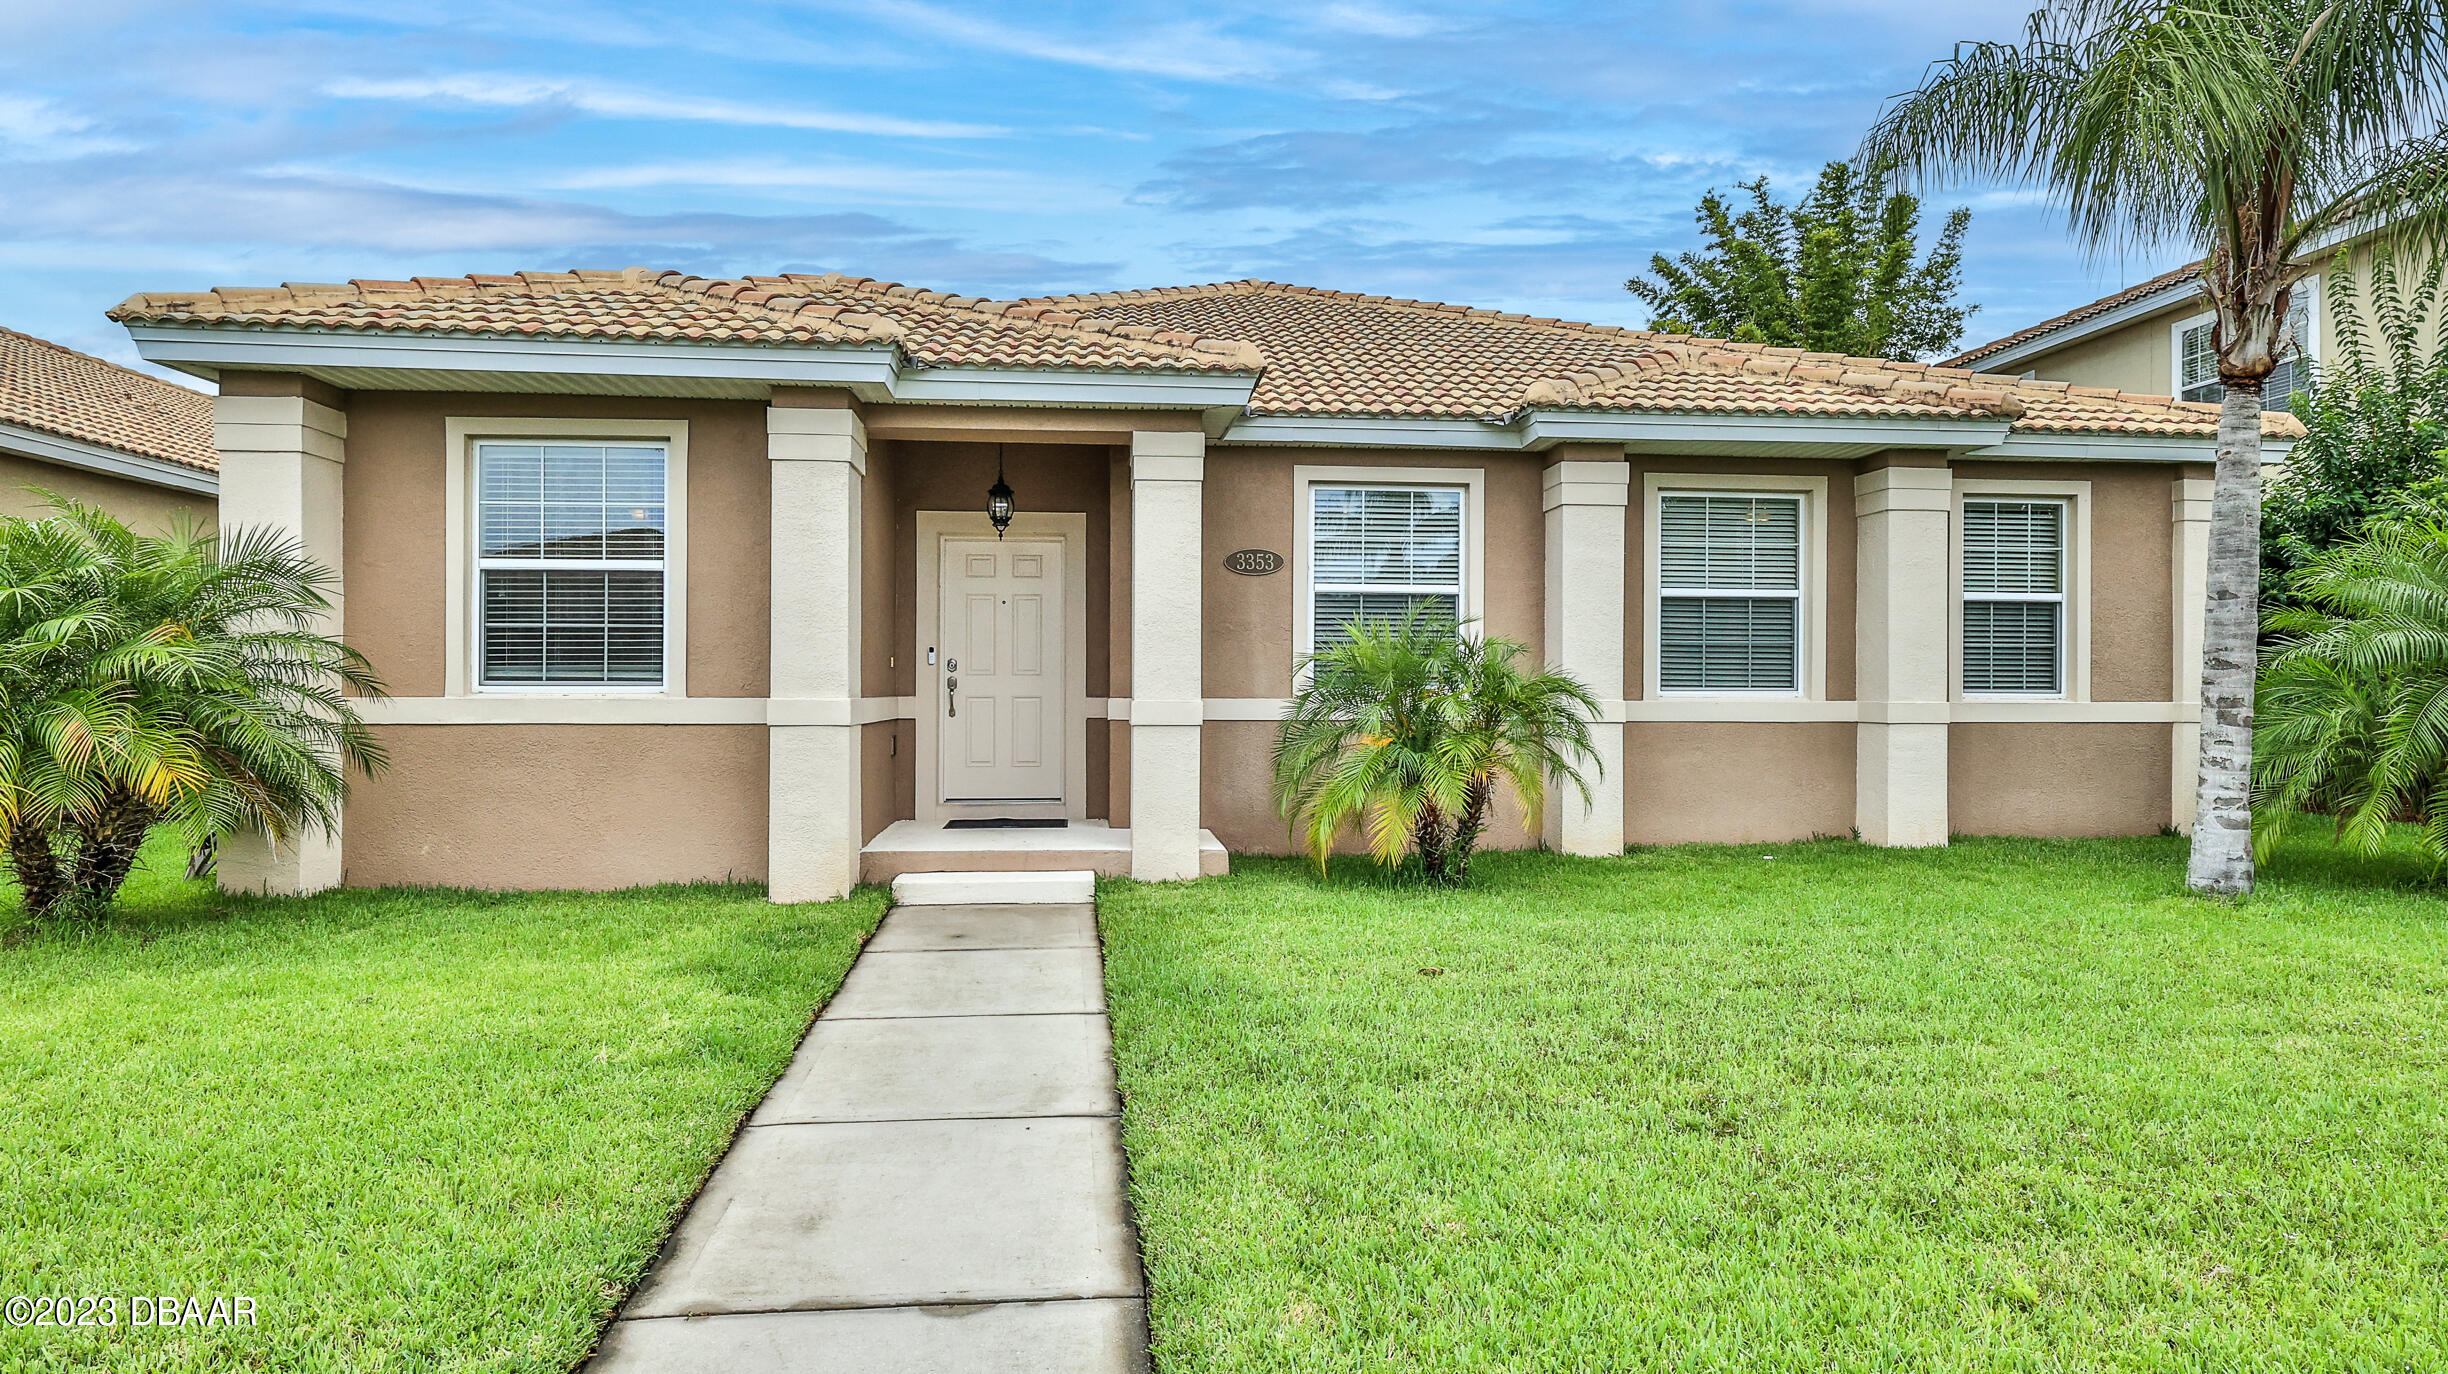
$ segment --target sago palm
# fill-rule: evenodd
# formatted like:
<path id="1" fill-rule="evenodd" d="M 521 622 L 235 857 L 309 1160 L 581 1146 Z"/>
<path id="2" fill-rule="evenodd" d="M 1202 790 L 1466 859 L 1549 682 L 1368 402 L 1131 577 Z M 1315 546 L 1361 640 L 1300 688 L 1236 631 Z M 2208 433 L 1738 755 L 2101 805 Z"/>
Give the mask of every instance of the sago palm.
<path id="1" fill-rule="evenodd" d="M 2041 180 L 2068 211 L 2075 236 L 2093 250 L 2119 245 L 2199 253 L 2223 387 L 2211 529 L 2196 818 L 2188 881 L 2197 891 L 2248 891 L 2253 878 L 2249 796 L 2258 587 L 2262 386 L 2289 341 L 2282 336 L 2295 286 L 2317 269 L 2317 251 L 2340 236 L 2369 229 L 2437 245 L 2448 216 L 2448 145 L 2439 132 L 2448 90 L 2448 0 L 2057 0 L 2032 15 L 2022 42 L 1965 44 L 1885 112 L 1864 142 L 1863 156 L 1907 181 L 1933 185 L 1961 179 Z"/>
<path id="2" fill-rule="evenodd" d="M 380 697 L 383 686 L 360 655 L 316 629 L 332 574 L 302 557 L 293 541 L 267 531 L 140 536 L 103 511 L 60 500 L 47 518 L 0 518 L 0 837 L 27 911 L 40 917 L 100 908 L 116 897 L 150 828 L 170 823 L 194 841 L 233 831 L 263 830 L 278 838 L 337 822 L 349 770 L 373 771 L 384 757 L 344 693 Z"/>
<path id="3" fill-rule="evenodd" d="M 1303 661 L 1306 678 L 1280 727 L 1274 754 L 1275 788 L 1284 815 L 1321 870 L 1340 835 L 1356 828 L 1379 863 L 1391 866 L 1415 851 L 1430 882 L 1465 881 L 1501 783 L 1512 787 L 1535 824 L 1551 774 L 1589 792 L 1580 770 L 1597 762 L 1587 728 L 1598 706 L 1584 686 L 1561 672 L 1524 670 L 1525 646 L 1500 638 L 1481 640 L 1459 636 L 1448 619 L 1416 610 L 1401 621 L 1354 625 L 1348 639 Z"/>
<path id="4" fill-rule="evenodd" d="M 2363 538 L 2320 555 L 2290 578 L 2290 590 L 2301 601 L 2270 616 L 2273 645 L 2261 679 L 2262 751 L 2255 764 L 2256 848 L 2266 855 L 2299 816 L 2326 817 L 2343 843 L 2367 853 L 2379 850 L 2393 820 L 2420 819 L 2424 846 L 2435 861 L 2448 861 L 2448 528 L 2432 518 L 2380 521 Z"/>

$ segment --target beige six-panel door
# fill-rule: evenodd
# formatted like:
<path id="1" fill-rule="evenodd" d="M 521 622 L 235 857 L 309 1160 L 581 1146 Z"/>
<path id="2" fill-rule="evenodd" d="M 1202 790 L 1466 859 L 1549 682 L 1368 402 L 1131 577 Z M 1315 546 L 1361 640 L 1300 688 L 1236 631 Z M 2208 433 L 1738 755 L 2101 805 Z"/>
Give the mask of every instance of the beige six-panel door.
<path id="1" fill-rule="evenodd" d="M 941 546 L 939 631 L 944 659 L 933 709 L 938 715 L 941 798 L 948 803 L 1011 802 L 1058 803 L 1064 800 L 1065 703 L 1063 542 L 1056 540 L 946 538 Z"/>

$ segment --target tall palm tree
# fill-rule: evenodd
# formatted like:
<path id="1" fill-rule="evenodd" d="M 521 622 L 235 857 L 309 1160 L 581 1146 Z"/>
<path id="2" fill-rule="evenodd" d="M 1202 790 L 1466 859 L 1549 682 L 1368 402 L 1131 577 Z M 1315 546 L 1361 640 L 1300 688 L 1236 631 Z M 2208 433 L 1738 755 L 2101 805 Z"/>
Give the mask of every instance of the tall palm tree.
<path id="1" fill-rule="evenodd" d="M 39 917 L 98 910 L 113 901 L 151 828 L 171 823 L 199 843 L 218 833 L 260 829 L 279 837 L 337 822 L 349 767 L 371 773 L 385 758 L 344 693 L 378 698 L 383 686 L 359 654 L 313 628 L 333 575 L 302 557 L 294 542 L 269 531 L 141 536 L 100 510 L 59 499 L 45 519 L 0 518 L 0 852 L 29 912 Z"/>
<path id="2" fill-rule="evenodd" d="M 1279 729 L 1274 755 L 1275 785 L 1282 811 L 1322 870 L 1334 844 L 1347 829 L 1359 828 L 1376 860 L 1389 867 L 1415 851 L 1431 883 L 1465 883 L 1500 785 L 1510 785 L 1535 824 L 1551 775 L 1590 792 L 1580 770 L 1597 762 L 1588 729 L 1598 705 L 1586 687 L 1565 673 L 1525 669 L 1526 646 L 1508 639 L 1459 636 L 1449 618 L 1416 608 L 1400 621 L 1357 624 L 1347 639 L 1304 660 L 1305 679 Z"/>
<path id="3" fill-rule="evenodd" d="M 2182 248 L 2201 254 L 2201 285 L 2215 314 L 2222 399 L 2209 552 L 2197 810 L 2188 881 L 2197 892 L 2240 894 L 2253 884 L 2249 794 L 2256 652 L 2262 385 L 2281 355 L 2292 289 L 2317 267 L 2316 251 L 2340 235 L 2387 225 L 2395 235 L 2439 244 L 2448 216 L 2448 141 L 2440 136 L 2448 79 L 2448 0 L 2053 0 L 2031 16 L 2021 42 L 1966 44 L 1932 67 L 1921 87 L 1893 101 L 1863 142 L 1862 156 L 1906 182 L 1936 184 L 1965 179 L 2042 180 L 2068 210 L 2073 233 L 2088 247 Z"/>

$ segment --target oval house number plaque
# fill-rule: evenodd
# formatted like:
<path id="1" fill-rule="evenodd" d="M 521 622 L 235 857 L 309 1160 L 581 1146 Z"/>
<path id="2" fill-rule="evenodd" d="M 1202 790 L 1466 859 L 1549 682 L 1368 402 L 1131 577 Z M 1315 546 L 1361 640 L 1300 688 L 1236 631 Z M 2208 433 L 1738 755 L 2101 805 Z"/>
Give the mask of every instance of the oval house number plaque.
<path id="1" fill-rule="evenodd" d="M 1224 555 L 1224 566 L 1233 573 L 1250 576 L 1263 576 L 1281 571 L 1285 560 L 1280 553 L 1263 549 L 1240 549 Z"/>

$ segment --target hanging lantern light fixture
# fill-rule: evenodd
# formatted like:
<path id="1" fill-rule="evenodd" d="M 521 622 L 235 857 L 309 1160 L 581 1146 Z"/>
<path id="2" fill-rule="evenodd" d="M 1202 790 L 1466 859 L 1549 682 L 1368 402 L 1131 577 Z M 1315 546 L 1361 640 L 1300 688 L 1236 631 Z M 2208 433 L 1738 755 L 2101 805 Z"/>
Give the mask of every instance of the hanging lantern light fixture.
<path id="1" fill-rule="evenodd" d="M 1003 538 L 1016 513 L 1015 495 L 1004 476 L 1004 445 L 998 444 L 998 466 L 997 479 L 987 493 L 987 513 L 999 539 Z"/>

